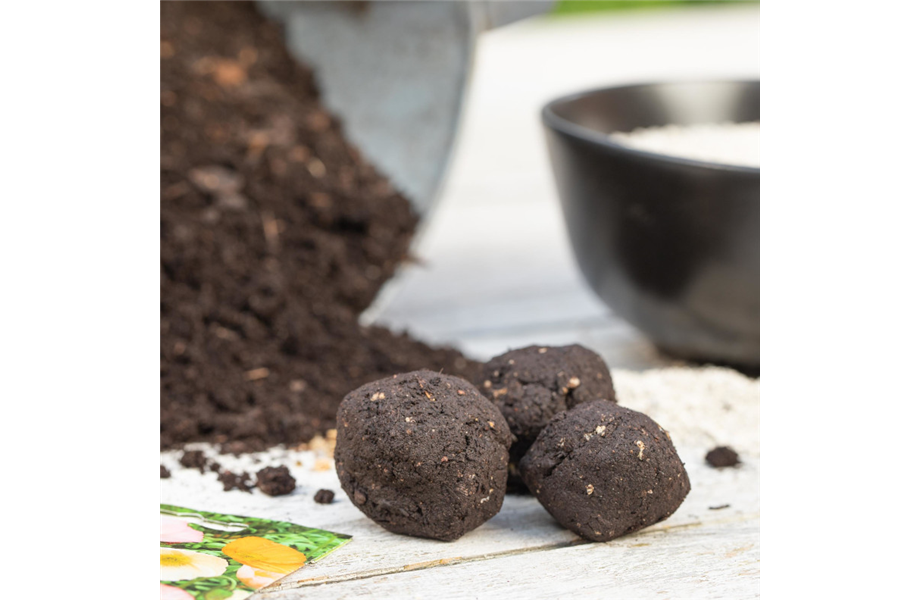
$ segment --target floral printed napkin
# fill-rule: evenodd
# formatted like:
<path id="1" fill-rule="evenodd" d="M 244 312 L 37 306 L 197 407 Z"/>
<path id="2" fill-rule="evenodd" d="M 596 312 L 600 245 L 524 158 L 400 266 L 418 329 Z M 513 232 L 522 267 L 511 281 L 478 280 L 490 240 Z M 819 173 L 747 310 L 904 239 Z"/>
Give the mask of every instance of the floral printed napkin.
<path id="1" fill-rule="evenodd" d="M 349 536 L 279 521 L 214 513 L 160 504 L 160 551 L 160 600 L 242 600 L 257 590 L 297 570 L 305 564 L 318 560 L 349 541 Z"/>

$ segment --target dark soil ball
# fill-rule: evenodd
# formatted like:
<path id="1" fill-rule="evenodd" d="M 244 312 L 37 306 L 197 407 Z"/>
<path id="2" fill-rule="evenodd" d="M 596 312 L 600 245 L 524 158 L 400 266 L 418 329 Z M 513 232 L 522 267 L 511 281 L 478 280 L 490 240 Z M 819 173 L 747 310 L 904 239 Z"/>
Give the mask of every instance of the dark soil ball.
<path id="1" fill-rule="evenodd" d="M 457 539 L 498 513 L 502 505 L 506 487 L 508 456 L 511 434 L 497 407 L 484 398 L 472 384 L 459 378 L 424 370 L 394 376 L 369 383 L 348 394 L 339 408 L 337 418 L 337 440 L 334 453 L 337 472 L 343 489 L 353 503 L 366 515 L 391 532 L 446 541 Z"/>
<path id="2" fill-rule="evenodd" d="M 283 465 L 279 467 L 265 467 L 256 473 L 257 487 L 264 493 L 270 496 L 275 496 L 289 494 L 296 488 L 296 480 L 290 473 L 288 467 Z"/>
<path id="3" fill-rule="evenodd" d="M 509 486 L 522 483 L 519 478 L 517 465 L 535 439 L 554 415 L 584 402 L 603 400 L 617 402 L 609 368 L 599 355 L 579 345 L 561 347 L 533 346 L 510 351 L 492 359 L 483 366 L 477 385 L 484 395 L 498 406 L 508 423 L 514 439 L 510 452 L 510 471 Z"/>
<path id="4" fill-rule="evenodd" d="M 161 465 L 160 466 L 160 478 L 162 479 L 171 477 L 171 473 L 165 466 Z"/>
<path id="5" fill-rule="evenodd" d="M 740 460 L 736 451 L 729 447 L 721 446 L 712 449 L 707 454 L 705 458 L 706 462 L 711 466 L 716 468 L 733 467 L 739 464 Z"/>
<path id="6" fill-rule="evenodd" d="M 607 541 L 662 521 L 675 512 L 691 489 L 687 473 L 666 431 L 646 415 L 602 401 L 583 404 L 555 416 L 540 434 L 520 464 L 524 481 L 543 506 L 566 528 L 591 541 Z"/>

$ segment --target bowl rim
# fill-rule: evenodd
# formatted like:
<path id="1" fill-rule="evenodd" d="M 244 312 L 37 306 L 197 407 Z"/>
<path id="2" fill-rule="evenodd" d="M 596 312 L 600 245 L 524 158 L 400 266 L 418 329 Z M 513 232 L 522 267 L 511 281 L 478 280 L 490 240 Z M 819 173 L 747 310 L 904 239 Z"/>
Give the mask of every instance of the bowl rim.
<path id="1" fill-rule="evenodd" d="M 701 168 L 760 175 L 760 167 L 728 164 L 676 156 L 644 150 L 613 141 L 609 136 L 590 128 L 579 125 L 558 115 L 554 110 L 560 105 L 589 96 L 612 91 L 675 84 L 719 84 L 732 83 L 749 84 L 760 83 L 760 79 L 726 79 L 698 80 L 689 79 L 683 80 L 644 82 L 594 88 L 565 95 L 554 99 L 545 104 L 541 110 L 541 118 L 545 126 L 591 143 L 597 144 L 612 151 L 661 162 Z"/>

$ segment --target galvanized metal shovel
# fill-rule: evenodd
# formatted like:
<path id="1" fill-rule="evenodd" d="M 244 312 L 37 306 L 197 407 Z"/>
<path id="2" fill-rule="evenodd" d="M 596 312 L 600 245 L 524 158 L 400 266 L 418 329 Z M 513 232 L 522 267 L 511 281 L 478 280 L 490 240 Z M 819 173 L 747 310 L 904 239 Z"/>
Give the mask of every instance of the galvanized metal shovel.
<path id="1" fill-rule="evenodd" d="M 288 47 L 294 56 L 313 67 L 325 105 L 341 118 L 346 135 L 409 199 L 423 218 L 437 199 L 449 163 L 471 71 L 477 34 L 546 11 L 552 4 L 552 0 L 475 2 L 455 1 L 409 2 L 395 1 L 349 2 L 292 2 L 263 0 L 258 4 L 266 14 L 284 23 Z"/>

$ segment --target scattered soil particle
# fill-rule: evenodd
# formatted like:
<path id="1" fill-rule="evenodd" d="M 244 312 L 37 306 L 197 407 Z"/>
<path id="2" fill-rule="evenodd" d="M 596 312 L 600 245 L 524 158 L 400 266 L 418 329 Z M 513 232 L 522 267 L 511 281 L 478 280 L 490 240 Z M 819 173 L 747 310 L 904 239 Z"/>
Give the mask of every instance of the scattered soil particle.
<path id="1" fill-rule="evenodd" d="M 244 471 L 238 474 L 226 470 L 218 475 L 218 479 L 223 485 L 223 490 L 226 491 L 237 489 L 244 492 L 251 493 L 253 486 L 250 473 Z"/>
<path id="2" fill-rule="evenodd" d="M 314 495 L 314 501 L 319 504 L 328 504 L 332 503 L 335 495 L 333 491 L 326 489 L 321 489 Z"/>
<path id="3" fill-rule="evenodd" d="M 160 113 L 161 151 L 161 448 L 177 448 L 195 440 L 224 444 L 231 453 L 251 452 L 279 444 L 297 445 L 334 426 L 336 410 L 343 396 L 361 384 L 398 373 L 426 367 L 471 378 L 479 365 L 451 349 L 440 350 L 381 328 L 359 326 L 358 317 L 405 257 L 418 220 L 408 202 L 347 143 L 338 120 L 322 107 L 312 73 L 295 62 L 287 52 L 280 27 L 264 18 L 251 2 L 162 2 L 161 11 Z"/>
<path id="4" fill-rule="evenodd" d="M 736 451 L 729 447 L 725 446 L 722 446 L 711 449 L 707 454 L 705 458 L 706 462 L 712 467 L 716 468 L 733 467 L 737 465 L 741 462 Z"/>
<path id="5" fill-rule="evenodd" d="M 344 492 L 363 513 L 391 532 L 446 541 L 455 540 L 483 523 L 499 512 L 505 495 L 511 433 L 498 408 L 479 393 L 475 386 L 463 379 L 424 370 L 392 376 L 364 385 L 346 396 L 338 410 L 338 432 L 334 453 L 336 470 Z"/>
<path id="6" fill-rule="evenodd" d="M 712 506 L 708 507 L 709 510 L 720 510 L 725 509 L 730 507 L 730 504 L 722 504 L 724 505 Z"/>
<path id="7" fill-rule="evenodd" d="M 171 477 L 171 473 L 165 466 L 161 465 L 160 466 L 160 475 L 161 479 L 169 478 Z"/>
<path id="8" fill-rule="evenodd" d="M 208 460 L 202 450 L 191 450 L 184 452 L 179 461 L 182 466 L 186 468 L 197 468 L 203 475 L 208 464 Z"/>
<path id="9" fill-rule="evenodd" d="M 291 475 L 287 466 L 283 465 L 279 467 L 266 467 L 257 472 L 257 487 L 264 493 L 270 496 L 276 496 L 290 494 L 296 487 L 296 479 Z"/>

